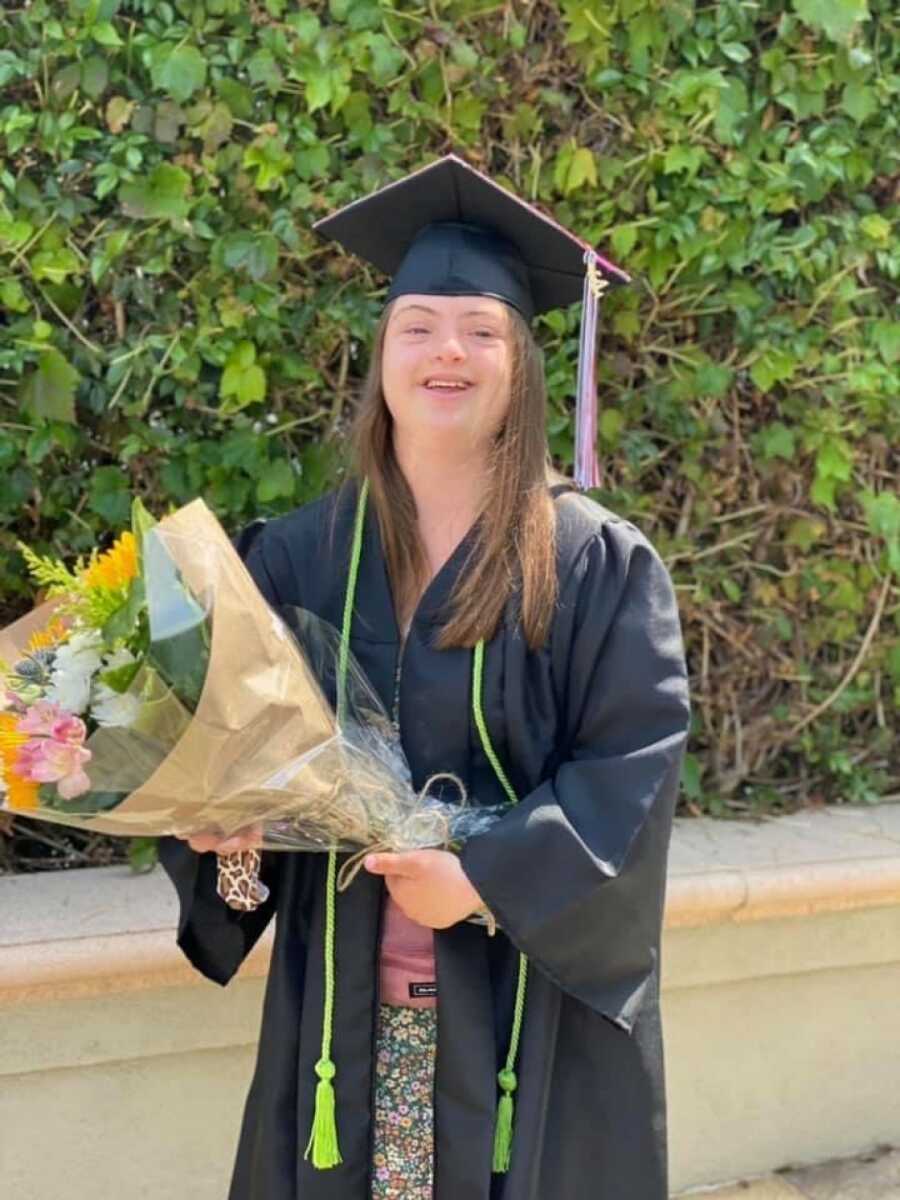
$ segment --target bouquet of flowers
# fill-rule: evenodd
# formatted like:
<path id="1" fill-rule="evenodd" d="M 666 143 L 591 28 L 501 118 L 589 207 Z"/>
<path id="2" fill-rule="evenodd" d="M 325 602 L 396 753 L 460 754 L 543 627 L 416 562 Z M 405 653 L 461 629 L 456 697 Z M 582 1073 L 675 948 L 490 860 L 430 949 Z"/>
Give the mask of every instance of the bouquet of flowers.
<path id="1" fill-rule="evenodd" d="M 414 788 L 398 738 L 368 681 L 352 658 L 346 666 L 340 723 L 326 693 L 336 695 L 339 660 L 337 631 L 302 609 L 273 612 L 208 507 L 199 499 L 156 522 L 137 501 L 130 530 L 121 532 L 110 549 L 70 567 L 20 545 L 33 579 L 47 594 L 47 602 L 0 633 L 0 808 L 26 816 L 126 836 L 188 835 L 213 828 L 225 836 L 252 823 L 262 826 L 262 848 L 312 850 L 451 846 L 489 826 L 501 810 L 449 804 Z M 240 856 L 252 885 L 241 895 L 229 888 L 220 862 L 220 894 L 235 907 L 253 908 L 265 898 L 256 850 Z"/>

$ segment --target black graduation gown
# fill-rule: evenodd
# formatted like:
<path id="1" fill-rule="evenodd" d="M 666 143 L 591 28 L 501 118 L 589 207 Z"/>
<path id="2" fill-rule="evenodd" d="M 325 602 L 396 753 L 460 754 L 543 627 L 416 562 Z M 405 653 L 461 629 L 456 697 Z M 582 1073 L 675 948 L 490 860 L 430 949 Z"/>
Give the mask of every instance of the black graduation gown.
<path id="1" fill-rule="evenodd" d="M 461 865 L 502 926 L 492 939 L 482 927 L 465 921 L 435 934 L 439 1024 L 435 1090 L 435 1200 L 667 1200 L 665 1091 L 659 1005 L 660 942 L 667 851 L 689 716 L 683 648 L 673 588 L 660 558 L 639 531 L 582 495 L 556 497 L 560 599 L 548 644 L 535 654 L 511 622 L 485 647 L 483 707 L 490 737 L 520 800 L 490 831 L 464 845 Z M 277 912 L 255 1075 L 248 1095 L 229 1200 L 369 1200 L 377 960 L 384 882 L 363 870 L 337 901 L 334 1061 L 341 1167 L 319 1171 L 303 1158 L 312 1118 L 323 1001 L 323 930 L 326 854 L 266 851 L 262 875 L 273 893 L 260 911 L 242 916 L 230 910 L 215 896 L 215 855 L 197 855 L 177 839 L 161 839 L 161 859 L 182 901 L 177 942 L 198 970 L 224 986 Z M 403 653 L 399 694 L 401 734 L 417 788 L 435 771 L 456 772 L 477 804 L 507 801 L 480 744 L 471 709 L 472 651 L 430 646 L 471 539 L 471 531 L 430 584 L 414 616 Z M 356 494 L 353 483 L 282 518 L 257 526 L 239 542 L 249 568 L 270 603 L 301 605 L 340 628 Z M 369 506 L 350 645 L 389 712 L 393 696 L 399 637 L 374 510 Z M 510 1172 L 491 1173 L 497 1071 L 506 1057 L 520 948 L 530 960 Z"/>

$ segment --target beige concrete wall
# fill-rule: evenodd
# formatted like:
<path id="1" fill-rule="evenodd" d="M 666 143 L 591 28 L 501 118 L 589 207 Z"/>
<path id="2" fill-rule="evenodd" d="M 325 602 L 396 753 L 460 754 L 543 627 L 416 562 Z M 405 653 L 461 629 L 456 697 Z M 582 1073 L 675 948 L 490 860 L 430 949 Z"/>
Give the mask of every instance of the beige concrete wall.
<path id="1" fill-rule="evenodd" d="M 810 1163 L 900 1139 L 900 805 L 878 810 L 837 810 L 756 826 L 704 821 L 679 822 L 673 839 L 663 955 L 663 1008 L 666 1036 L 673 1191 L 755 1175 L 787 1165 Z M 175 898 L 161 871 L 145 878 L 108 868 L 49 876 L 0 879 L 0 1189 L 18 1200 L 166 1200 L 187 1194 L 194 1200 L 224 1200 L 243 1102 L 252 1067 L 269 944 L 259 947 L 235 981 L 224 990 L 193 973 L 174 948 Z"/>

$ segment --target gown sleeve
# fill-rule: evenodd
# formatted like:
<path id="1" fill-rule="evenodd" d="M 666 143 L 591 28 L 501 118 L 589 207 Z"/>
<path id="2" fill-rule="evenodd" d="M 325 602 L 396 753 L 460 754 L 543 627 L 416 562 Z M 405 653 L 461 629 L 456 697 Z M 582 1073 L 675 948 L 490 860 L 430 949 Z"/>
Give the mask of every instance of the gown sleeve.
<path id="1" fill-rule="evenodd" d="M 469 840 L 459 853 L 464 871 L 513 944 L 553 983 L 630 1034 L 658 964 L 668 847 L 689 720 L 687 679 L 675 593 L 665 567 L 651 545 L 628 523 L 611 521 L 588 539 L 561 590 L 561 603 L 551 643 L 554 669 L 562 680 L 564 735 L 558 769 L 483 834 Z"/>
<path id="2" fill-rule="evenodd" d="M 197 853 L 179 838 L 168 836 L 158 839 L 159 860 L 175 886 L 180 904 L 177 944 L 195 968 L 208 978 L 224 986 L 231 979 L 264 931 L 276 909 L 283 856 L 278 852 L 262 852 L 261 878 L 270 891 L 268 899 L 255 911 L 244 913 L 229 908 L 217 894 L 217 855 L 213 852 Z M 263 595 L 273 606 L 279 603 L 278 574 L 264 548 L 263 521 L 256 521 L 234 538 L 234 544 Z"/>

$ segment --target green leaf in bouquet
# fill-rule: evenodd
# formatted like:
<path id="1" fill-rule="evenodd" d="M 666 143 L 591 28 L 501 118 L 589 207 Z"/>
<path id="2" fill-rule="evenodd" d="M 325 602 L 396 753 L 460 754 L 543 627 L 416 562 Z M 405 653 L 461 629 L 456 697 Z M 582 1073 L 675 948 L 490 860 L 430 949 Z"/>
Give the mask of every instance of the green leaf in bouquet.
<path id="1" fill-rule="evenodd" d="M 143 540 L 146 533 L 156 525 L 156 519 L 145 506 L 139 496 L 135 497 L 132 502 L 131 515 L 131 530 L 137 544 L 139 558 L 142 551 Z"/>
<path id="2" fill-rule="evenodd" d="M 153 870 L 158 860 L 157 839 L 152 837 L 135 837 L 130 840 L 128 850 L 129 865 L 135 873 L 147 873 Z"/>
<path id="3" fill-rule="evenodd" d="M 192 710 L 196 707 L 205 681 L 209 656 L 210 634 L 207 613 L 185 584 L 178 569 L 156 529 L 148 533 L 144 545 L 144 583 L 146 588 L 149 635 L 148 661 L 180 700 Z"/>
<path id="4" fill-rule="evenodd" d="M 108 647 L 112 647 L 117 643 L 129 639 L 135 631 L 146 604 L 146 597 L 143 579 L 139 575 L 131 581 L 125 601 L 112 612 L 103 625 L 101 632 L 104 642 Z"/>
<path id="5" fill-rule="evenodd" d="M 118 694 L 126 693 L 143 665 L 137 660 L 119 667 L 110 669 L 100 673 L 99 677 L 100 681 Z"/>
<path id="6" fill-rule="evenodd" d="M 55 784 L 47 783 L 40 786 L 38 793 L 40 807 L 57 812 L 88 817 L 116 808 L 124 798 L 123 793 L 103 790 L 90 790 L 68 800 L 58 794 Z"/>

